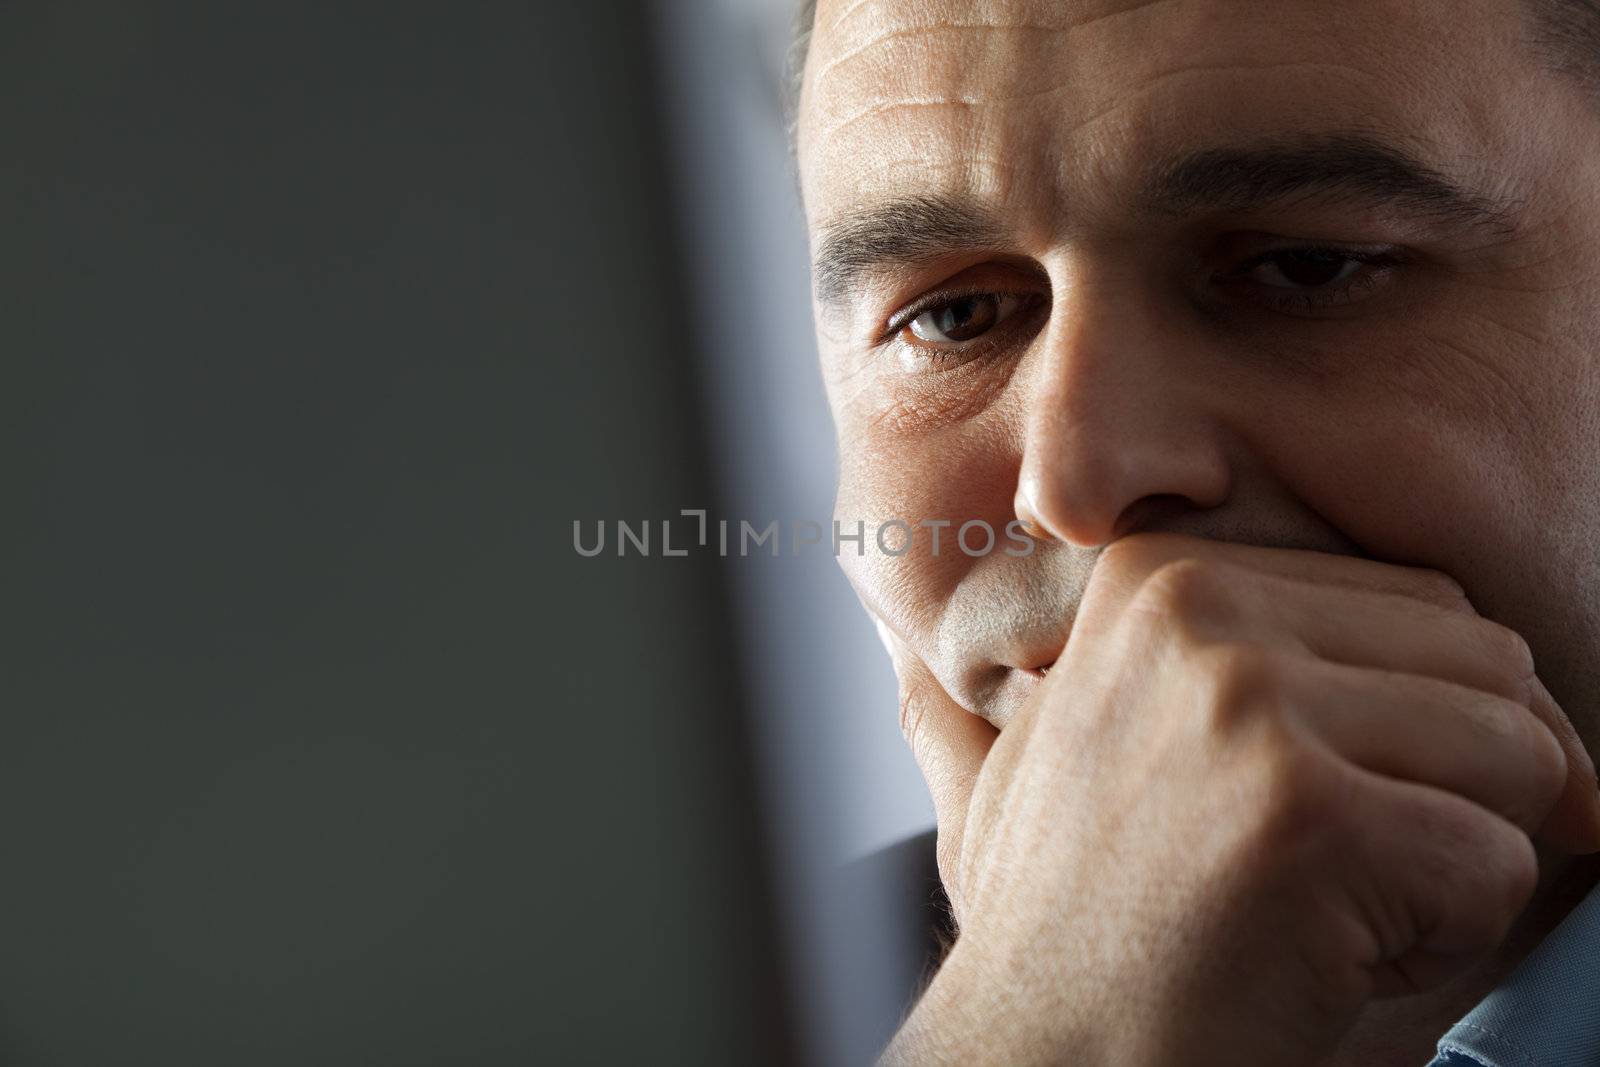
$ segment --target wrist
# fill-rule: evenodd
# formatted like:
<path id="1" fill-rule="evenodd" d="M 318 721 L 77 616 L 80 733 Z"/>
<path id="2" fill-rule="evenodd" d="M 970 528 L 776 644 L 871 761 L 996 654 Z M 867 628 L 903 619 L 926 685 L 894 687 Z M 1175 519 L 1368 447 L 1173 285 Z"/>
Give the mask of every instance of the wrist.
<path id="1" fill-rule="evenodd" d="M 1062 1003 L 1059 988 L 1044 989 L 1025 967 L 1007 963 L 1008 956 L 990 951 L 982 942 L 963 934 L 878 1062 L 880 1067 L 932 1067 L 946 1065 L 969 1067 L 1045 1067 L 1070 1063 L 1100 1062 L 1087 1035 L 1071 1025 L 1071 1005 Z"/>

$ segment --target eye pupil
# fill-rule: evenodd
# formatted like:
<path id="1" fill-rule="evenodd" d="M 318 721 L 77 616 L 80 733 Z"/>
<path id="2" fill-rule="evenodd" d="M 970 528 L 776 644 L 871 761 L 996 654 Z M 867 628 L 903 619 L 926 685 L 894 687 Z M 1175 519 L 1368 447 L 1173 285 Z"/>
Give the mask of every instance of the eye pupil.
<path id="1" fill-rule="evenodd" d="M 1291 283 L 1298 286 L 1315 287 L 1326 285 L 1336 280 L 1344 271 L 1348 261 L 1347 257 L 1324 251 L 1309 250 L 1285 254 L 1278 259 L 1276 264 L 1282 276 Z"/>
<path id="2" fill-rule="evenodd" d="M 955 300 L 934 310 L 931 316 L 933 328 L 939 336 L 938 340 L 959 341 L 970 340 L 981 335 L 993 326 L 997 318 L 998 308 L 996 297 L 987 295 L 978 295 Z"/>

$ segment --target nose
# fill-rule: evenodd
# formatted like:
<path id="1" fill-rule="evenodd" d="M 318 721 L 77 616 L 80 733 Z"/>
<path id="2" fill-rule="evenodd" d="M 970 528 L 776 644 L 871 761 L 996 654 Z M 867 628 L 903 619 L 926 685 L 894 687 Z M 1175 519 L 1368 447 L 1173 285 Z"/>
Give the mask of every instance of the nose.
<path id="1" fill-rule="evenodd" d="M 1022 457 L 1015 503 L 1017 516 L 1038 534 L 1084 547 L 1098 547 L 1143 527 L 1153 515 L 1216 507 L 1228 499 L 1232 475 L 1225 448 L 1224 428 L 1215 411 L 1216 389 L 1191 326 L 1164 319 L 1156 308 L 1081 287 L 1055 311 L 1029 371 Z"/>

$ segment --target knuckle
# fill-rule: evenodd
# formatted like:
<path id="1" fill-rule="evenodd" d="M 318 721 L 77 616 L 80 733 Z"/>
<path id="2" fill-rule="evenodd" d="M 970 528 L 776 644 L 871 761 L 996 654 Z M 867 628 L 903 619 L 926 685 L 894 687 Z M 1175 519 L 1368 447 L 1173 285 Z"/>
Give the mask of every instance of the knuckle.
<path id="1" fill-rule="evenodd" d="M 1527 836 L 1502 823 L 1503 831 L 1486 833 L 1483 826 L 1454 858 L 1454 862 L 1440 863 L 1435 882 L 1441 889 L 1439 925 L 1451 931 L 1452 939 L 1486 952 L 1500 943 L 1535 891 L 1538 879 L 1538 861 L 1532 842 Z"/>
<path id="2" fill-rule="evenodd" d="M 1418 568 L 1409 571 L 1413 588 L 1413 595 L 1444 607 L 1459 607 L 1469 603 L 1464 587 L 1454 578 L 1443 571 L 1427 568 Z"/>
<path id="3" fill-rule="evenodd" d="M 1225 567 L 1212 561 L 1190 558 L 1180 558 L 1163 563 L 1150 573 L 1140 587 L 1134 599 L 1134 608 L 1168 619 L 1191 619 L 1214 616 L 1226 611 L 1231 602 L 1234 577 Z"/>
<path id="4" fill-rule="evenodd" d="M 1539 877 L 1538 857 L 1531 839 L 1519 833 L 1508 840 L 1499 864 L 1500 874 L 1498 879 L 1502 893 L 1501 904 L 1505 922 L 1493 941 L 1497 943 L 1514 918 L 1521 912 L 1536 891 Z"/>
<path id="5" fill-rule="evenodd" d="M 1303 843 L 1327 833 L 1334 824 L 1330 815 L 1337 810 L 1337 792 L 1325 769 L 1316 763 L 1308 753 L 1285 739 L 1274 743 L 1271 757 L 1264 760 L 1258 801 L 1260 813 L 1256 836 L 1277 850 Z"/>
<path id="6" fill-rule="evenodd" d="M 1258 773 L 1252 777 L 1243 797 L 1249 804 L 1249 818 L 1242 823 L 1242 833 L 1235 846 L 1233 870 L 1246 878 L 1269 877 L 1309 855 L 1324 855 L 1336 849 L 1343 829 L 1340 778 L 1309 752 L 1281 737 L 1257 763 Z"/>
<path id="7" fill-rule="evenodd" d="M 1187 716 L 1202 733 L 1197 747 L 1228 752 L 1223 761 L 1234 769 L 1228 804 L 1238 819 L 1226 833 L 1235 837 L 1237 869 L 1262 874 L 1339 831 L 1340 796 L 1338 768 L 1291 723 L 1283 690 L 1282 670 L 1271 656 L 1249 647 L 1218 649 L 1214 654 L 1222 666 L 1212 682 L 1213 694 L 1199 716 Z"/>
<path id="8" fill-rule="evenodd" d="M 1470 731 L 1476 741 L 1482 744 L 1485 750 L 1501 751 L 1504 747 L 1526 743 L 1528 730 L 1539 726 L 1526 707 L 1497 694 L 1480 694 L 1470 691 L 1460 702 L 1459 712 L 1464 728 Z"/>
<path id="9" fill-rule="evenodd" d="M 1532 680 L 1535 674 L 1535 667 L 1532 651 L 1526 639 L 1514 629 L 1483 618 L 1478 624 L 1476 638 L 1481 647 L 1485 664 L 1493 673 L 1497 693 L 1526 705 L 1532 698 Z"/>
<path id="10" fill-rule="evenodd" d="M 1102 548 L 1097 566 L 1112 571 L 1122 573 L 1143 573 L 1158 567 L 1163 560 L 1171 558 L 1175 549 L 1170 536 L 1157 533 L 1142 533 L 1125 536 Z"/>
<path id="11" fill-rule="evenodd" d="M 1285 706 L 1288 677 L 1278 655 L 1260 646 L 1242 642 L 1229 642 L 1207 646 L 1199 657 L 1206 682 L 1208 725 L 1226 732 L 1245 721 L 1266 716 L 1276 717 Z"/>
<path id="12" fill-rule="evenodd" d="M 1531 755 L 1531 775 L 1528 818 L 1536 822 L 1541 821 L 1561 796 L 1565 788 L 1569 771 L 1566 754 L 1550 730 L 1529 713 L 1523 712 L 1521 717 Z"/>

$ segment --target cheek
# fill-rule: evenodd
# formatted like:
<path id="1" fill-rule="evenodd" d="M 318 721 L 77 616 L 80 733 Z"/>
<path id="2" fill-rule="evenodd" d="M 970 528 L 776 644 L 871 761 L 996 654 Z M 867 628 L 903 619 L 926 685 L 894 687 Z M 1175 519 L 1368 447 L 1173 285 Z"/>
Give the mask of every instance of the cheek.
<path id="1" fill-rule="evenodd" d="M 1466 569 L 1512 535 L 1520 523 L 1511 502 L 1515 475 L 1500 467 L 1479 441 L 1461 438 L 1418 420 L 1413 410 L 1407 424 L 1392 424 L 1382 432 L 1361 432 L 1341 425 L 1316 434 L 1313 427 L 1302 428 L 1318 444 L 1312 454 L 1296 453 L 1283 463 L 1282 475 L 1312 507 L 1374 557 L 1396 563 L 1439 568 L 1464 581 Z M 1408 417 L 1396 412 L 1394 420 Z"/>
<path id="2" fill-rule="evenodd" d="M 1571 410 L 1558 412 L 1554 434 L 1571 450 L 1555 448 L 1544 427 L 1532 426 L 1516 437 L 1428 419 L 1416 411 L 1382 413 L 1398 429 L 1326 438 L 1331 464 L 1284 471 L 1285 478 L 1298 478 L 1309 503 L 1369 552 L 1383 559 L 1440 569 L 1461 581 L 1476 612 L 1511 628 L 1530 642 L 1540 677 L 1594 747 L 1600 740 L 1600 602 L 1600 474 L 1579 456 L 1597 454 L 1591 422 Z"/>
<path id="3" fill-rule="evenodd" d="M 1541 600 L 1550 608 L 1571 592 L 1550 585 L 1547 565 L 1574 528 L 1592 530 L 1597 481 L 1586 465 L 1573 465 L 1572 454 L 1595 437 L 1580 409 L 1593 385 L 1548 372 L 1536 381 L 1503 373 L 1511 363 L 1480 348 L 1470 361 L 1456 345 L 1449 360 L 1437 350 L 1396 347 L 1394 357 L 1341 381 L 1325 380 L 1316 395 L 1305 394 L 1256 425 L 1262 433 L 1255 449 L 1300 498 L 1370 554 L 1385 561 L 1440 569 L 1462 582 L 1479 612 L 1514 626 L 1527 619 L 1529 605 Z"/>
<path id="4" fill-rule="evenodd" d="M 956 587 L 982 559 L 964 554 L 956 540 L 962 523 L 981 519 L 995 531 L 997 546 L 1004 546 L 1004 527 L 1015 517 L 1012 508 L 1020 462 L 1001 425 L 971 420 L 935 433 L 901 434 L 879 427 L 851 428 L 841 431 L 839 488 L 834 517 L 846 533 L 855 533 L 859 522 L 865 529 L 864 553 L 858 555 L 852 544 L 843 546 L 839 563 L 870 610 L 915 647 L 925 652 Z M 969 543 L 977 550 L 985 538 L 975 530 Z M 876 539 L 881 530 L 884 547 Z"/>

